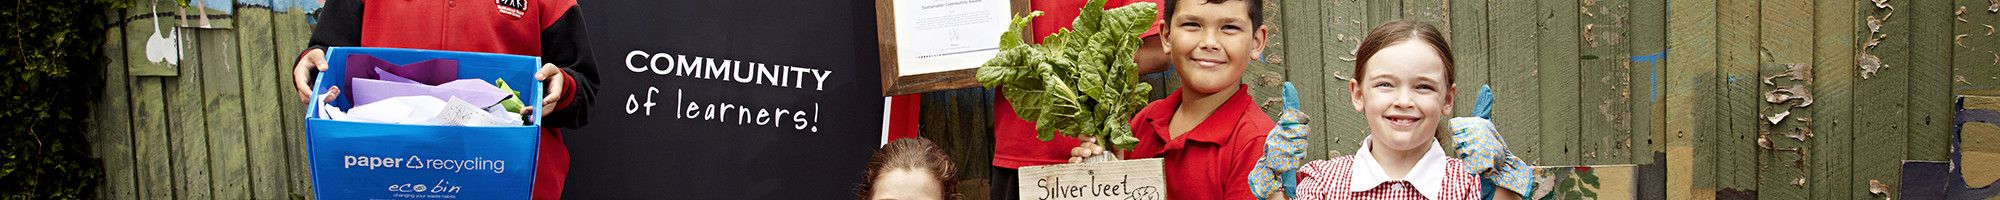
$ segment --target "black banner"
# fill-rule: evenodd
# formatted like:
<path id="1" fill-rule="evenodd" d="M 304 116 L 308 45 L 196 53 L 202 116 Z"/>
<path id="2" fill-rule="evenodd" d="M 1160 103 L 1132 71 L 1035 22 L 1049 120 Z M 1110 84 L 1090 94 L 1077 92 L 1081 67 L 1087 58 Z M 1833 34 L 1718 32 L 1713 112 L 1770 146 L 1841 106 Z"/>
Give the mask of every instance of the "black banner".
<path id="1" fill-rule="evenodd" d="M 563 197 L 570 199 L 849 199 L 861 177 L 868 154 L 877 147 L 881 135 L 884 98 L 880 95 L 879 68 L 872 1 L 678 0 L 601 0 L 580 2 L 586 17 L 601 80 L 588 127 L 564 132 L 573 161 Z"/>

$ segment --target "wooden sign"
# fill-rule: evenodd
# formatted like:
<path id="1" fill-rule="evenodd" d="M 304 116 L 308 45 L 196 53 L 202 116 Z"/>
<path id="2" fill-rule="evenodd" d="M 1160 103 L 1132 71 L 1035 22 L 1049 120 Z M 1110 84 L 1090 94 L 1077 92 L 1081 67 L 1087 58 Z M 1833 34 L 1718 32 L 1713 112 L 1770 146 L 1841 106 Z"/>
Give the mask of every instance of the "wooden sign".
<path id="1" fill-rule="evenodd" d="M 1095 200 L 1099 199 L 1140 200 L 1148 200 L 1165 199 L 1167 194 L 1163 175 L 1161 158 L 1144 159 L 1072 164 L 1064 164 L 1024 167 L 1019 170 L 1019 195 L 1022 199 L 1043 200 Z"/>
<path id="2" fill-rule="evenodd" d="M 979 66 L 999 53 L 998 45 L 1000 37 L 1007 29 L 1013 14 L 1027 12 L 1028 0 L 964 0 L 950 1 L 928 0 L 876 0 L 876 28 L 881 65 L 880 69 L 883 96 L 888 96 L 973 87 L 979 86 L 975 77 Z"/>

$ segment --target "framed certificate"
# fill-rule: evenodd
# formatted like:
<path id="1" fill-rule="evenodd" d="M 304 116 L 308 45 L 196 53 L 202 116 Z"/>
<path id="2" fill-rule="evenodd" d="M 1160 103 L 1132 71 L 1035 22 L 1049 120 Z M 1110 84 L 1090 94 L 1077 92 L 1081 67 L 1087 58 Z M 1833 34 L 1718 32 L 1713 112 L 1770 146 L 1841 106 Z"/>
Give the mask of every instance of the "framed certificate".
<path id="1" fill-rule="evenodd" d="M 979 66 L 997 54 L 1000 36 L 1007 30 L 1012 16 L 1016 13 L 1025 13 L 1028 9 L 1028 0 L 876 0 L 877 34 L 880 54 L 883 95 L 888 96 L 972 87 L 977 87 L 976 73 Z"/>

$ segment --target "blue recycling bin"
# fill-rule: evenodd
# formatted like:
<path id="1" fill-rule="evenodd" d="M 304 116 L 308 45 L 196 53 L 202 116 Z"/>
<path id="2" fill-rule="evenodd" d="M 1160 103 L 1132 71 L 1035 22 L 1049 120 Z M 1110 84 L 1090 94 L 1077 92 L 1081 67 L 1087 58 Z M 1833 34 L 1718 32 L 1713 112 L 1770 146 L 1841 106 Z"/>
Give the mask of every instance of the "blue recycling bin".
<path id="1" fill-rule="evenodd" d="M 321 101 L 310 101 L 305 124 L 312 182 L 317 199 L 530 199 L 533 184 L 539 138 L 542 84 L 532 76 L 541 64 L 539 57 L 485 53 L 390 48 L 334 47 L 327 51 L 330 66 L 314 81 L 313 94 L 324 94 L 330 85 L 347 89 L 346 63 L 350 55 L 368 55 L 399 65 L 435 59 L 449 59 L 458 62 L 458 78 L 492 81 L 499 79 L 521 84 L 511 88 L 520 93 L 521 102 L 539 112 L 528 120 L 531 125 L 479 127 L 416 125 L 337 121 L 318 117 Z M 346 97 L 350 91 L 343 91 L 339 99 L 325 103 L 344 109 L 353 107 L 351 98 Z"/>

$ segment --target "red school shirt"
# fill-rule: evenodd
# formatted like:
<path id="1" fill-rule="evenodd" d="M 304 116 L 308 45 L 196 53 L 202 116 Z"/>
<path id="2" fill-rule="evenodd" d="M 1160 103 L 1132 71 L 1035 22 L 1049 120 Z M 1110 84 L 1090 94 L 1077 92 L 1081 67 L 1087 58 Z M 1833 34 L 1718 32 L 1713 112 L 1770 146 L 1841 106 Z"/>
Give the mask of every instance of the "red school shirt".
<path id="1" fill-rule="evenodd" d="M 992 165 L 1010 169 L 1017 169 L 1021 167 L 1067 163 L 1071 149 L 1081 144 L 1078 139 L 1067 137 L 1058 137 L 1046 142 L 1039 139 L 1035 127 L 1035 123 L 1021 119 L 1004 96 L 996 90 L 994 105 L 994 126 L 995 146 Z M 1033 36 L 1030 42 L 1040 45 L 1041 39 L 1071 25 L 1088 1 L 1082 0 L 1053 0 L 1045 1 L 1039 0 L 1031 3 L 1032 10 L 1044 11 L 1044 15 L 1034 18 L 1030 23 Z M 1138 2 L 1151 2 L 1163 9 L 1162 0 L 1107 0 L 1106 9 L 1114 8 Z M 1159 24 L 1157 19 L 1155 25 L 1139 37 L 1143 38 L 1156 35 L 1159 31 Z"/>
<path id="2" fill-rule="evenodd" d="M 321 11 L 307 50 L 340 46 L 387 47 L 497 53 L 542 57 L 542 61 L 559 66 L 566 83 L 548 87 L 561 87 L 564 94 L 556 104 L 543 106 L 547 111 L 543 119 L 532 194 L 535 199 L 559 199 L 569 167 L 569 155 L 558 128 L 577 128 L 586 124 L 591 97 L 595 94 L 595 67 L 585 33 L 581 9 L 575 0 L 418 0 L 327 0 Z"/>
<path id="3" fill-rule="evenodd" d="M 1165 158 L 1163 165 L 1169 199 L 1256 199 L 1249 187 L 1247 177 L 1257 161 L 1263 154 L 1267 135 L 1275 125 L 1260 108 L 1254 104 L 1247 85 L 1238 84 L 1239 89 L 1205 119 L 1188 132 L 1176 138 L 1171 135 L 1169 126 L 1181 101 L 1182 91 L 1177 90 L 1166 98 L 1152 102 L 1137 114 L 1131 123 L 1134 134 L 1141 141 L 1125 155 L 1126 159 Z"/>

